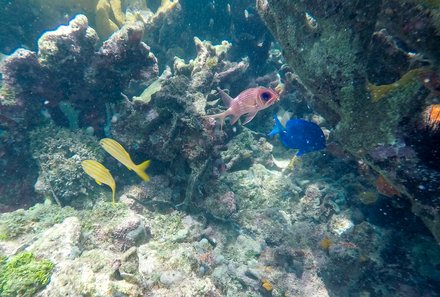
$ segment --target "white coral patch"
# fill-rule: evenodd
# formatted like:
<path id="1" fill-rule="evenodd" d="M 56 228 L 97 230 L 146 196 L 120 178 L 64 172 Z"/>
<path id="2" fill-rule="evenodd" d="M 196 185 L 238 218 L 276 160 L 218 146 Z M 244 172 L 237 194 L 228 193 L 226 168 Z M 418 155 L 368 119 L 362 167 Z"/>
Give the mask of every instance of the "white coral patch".
<path id="1" fill-rule="evenodd" d="M 339 215 L 333 216 L 329 224 L 329 227 L 330 231 L 338 235 L 342 234 L 353 227 L 354 226 L 353 222 L 344 215 L 342 214 L 343 215 Z"/>

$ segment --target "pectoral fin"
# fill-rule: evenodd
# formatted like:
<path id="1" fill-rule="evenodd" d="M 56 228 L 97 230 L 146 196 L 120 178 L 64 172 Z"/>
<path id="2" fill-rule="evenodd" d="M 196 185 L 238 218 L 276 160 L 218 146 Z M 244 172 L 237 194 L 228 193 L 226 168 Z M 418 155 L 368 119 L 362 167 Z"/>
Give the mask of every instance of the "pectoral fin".
<path id="1" fill-rule="evenodd" d="M 243 121 L 243 125 L 244 125 L 251 121 L 255 116 L 257 112 L 250 112 L 252 113 L 248 113 L 246 118 L 244 122 Z"/>
<path id="2" fill-rule="evenodd" d="M 298 157 L 304 154 L 306 152 L 300 149 L 297 153 L 296 156 Z"/>

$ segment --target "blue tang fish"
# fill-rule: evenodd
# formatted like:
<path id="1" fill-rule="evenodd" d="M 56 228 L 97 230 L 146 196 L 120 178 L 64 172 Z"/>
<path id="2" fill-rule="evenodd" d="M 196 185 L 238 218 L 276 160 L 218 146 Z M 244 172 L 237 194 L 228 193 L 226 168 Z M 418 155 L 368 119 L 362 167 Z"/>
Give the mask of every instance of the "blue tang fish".
<path id="1" fill-rule="evenodd" d="M 293 149 L 300 149 L 295 156 L 300 156 L 306 153 L 320 150 L 326 147 L 325 141 L 325 137 L 320 127 L 316 124 L 312 122 L 300 119 L 294 119 L 287 121 L 286 126 L 284 128 L 275 114 L 274 118 L 275 120 L 275 124 L 273 130 L 267 135 L 271 136 L 279 134 L 282 142 L 286 147 Z"/>

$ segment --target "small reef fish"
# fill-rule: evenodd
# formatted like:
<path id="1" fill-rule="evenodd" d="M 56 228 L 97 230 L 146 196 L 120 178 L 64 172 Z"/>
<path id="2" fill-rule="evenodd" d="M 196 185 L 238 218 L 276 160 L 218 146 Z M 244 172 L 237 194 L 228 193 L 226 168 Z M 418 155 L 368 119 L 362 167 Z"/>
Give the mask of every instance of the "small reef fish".
<path id="1" fill-rule="evenodd" d="M 426 127 L 433 131 L 435 131 L 439 130 L 440 124 L 440 104 L 432 104 L 425 109 L 424 114 L 424 120 Z"/>
<path id="2" fill-rule="evenodd" d="M 100 144 L 103 148 L 106 151 L 117 160 L 124 165 L 130 170 L 133 170 L 143 181 L 147 181 L 151 178 L 144 172 L 148 167 L 150 163 L 150 160 L 147 160 L 137 166 L 132 160 L 128 152 L 123 148 L 121 144 L 114 140 L 109 138 L 105 138 L 100 140 Z"/>
<path id="3" fill-rule="evenodd" d="M 262 110 L 272 105 L 279 99 L 279 95 L 272 89 L 263 87 L 256 87 L 254 88 L 250 88 L 242 92 L 235 98 L 230 97 L 229 95 L 222 90 L 218 88 L 218 90 L 224 103 L 229 108 L 225 111 L 218 114 L 204 116 L 210 118 L 220 118 L 222 126 L 226 117 L 230 115 L 232 116 L 231 124 L 233 125 L 242 115 L 247 114 L 246 118 L 243 125 L 251 121 L 255 116 L 259 110 Z"/>
<path id="4" fill-rule="evenodd" d="M 293 149 L 300 149 L 295 156 L 300 156 L 306 153 L 323 149 L 326 147 L 326 142 L 324 134 L 320 127 L 316 124 L 312 122 L 300 119 L 294 119 L 287 121 L 286 125 L 287 126 L 283 127 L 280 121 L 276 115 L 274 116 L 275 122 L 273 130 L 267 135 L 271 136 L 279 134 L 282 142 L 286 147 Z"/>
<path id="5" fill-rule="evenodd" d="M 112 200 L 113 206 L 115 203 L 115 192 L 116 186 L 115 181 L 113 177 L 107 168 L 100 163 L 94 160 L 85 160 L 81 162 L 82 167 L 85 172 L 94 179 L 98 185 L 104 184 L 109 186 L 112 190 Z"/>

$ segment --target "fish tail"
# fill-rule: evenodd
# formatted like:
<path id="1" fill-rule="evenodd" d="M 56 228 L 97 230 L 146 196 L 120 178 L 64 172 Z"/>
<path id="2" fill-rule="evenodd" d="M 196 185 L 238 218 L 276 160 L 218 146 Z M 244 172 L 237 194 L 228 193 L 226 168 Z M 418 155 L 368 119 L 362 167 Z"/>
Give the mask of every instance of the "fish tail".
<path id="1" fill-rule="evenodd" d="M 229 109 L 223 112 L 218 114 L 210 115 L 203 116 L 203 118 L 206 118 L 219 119 L 220 121 L 221 126 L 223 126 L 225 119 L 225 118 L 231 114 Z"/>
<path id="2" fill-rule="evenodd" d="M 277 116 L 278 115 L 274 115 L 275 125 L 273 129 L 268 135 L 268 136 L 272 136 L 281 133 L 285 129 L 282 125 L 280 121 Z"/>
<path id="3" fill-rule="evenodd" d="M 149 181 L 150 178 L 149 177 L 146 173 L 145 170 L 149 167 L 150 163 L 150 160 L 147 160 L 142 163 L 138 165 L 137 164 L 137 168 L 136 172 L 143 181 Z"/>

